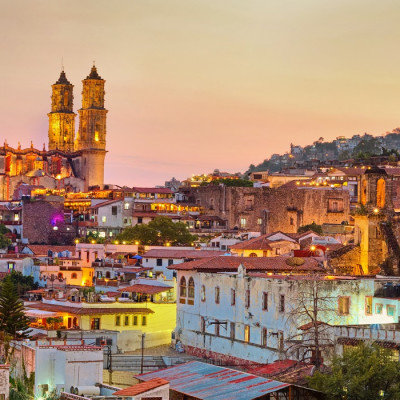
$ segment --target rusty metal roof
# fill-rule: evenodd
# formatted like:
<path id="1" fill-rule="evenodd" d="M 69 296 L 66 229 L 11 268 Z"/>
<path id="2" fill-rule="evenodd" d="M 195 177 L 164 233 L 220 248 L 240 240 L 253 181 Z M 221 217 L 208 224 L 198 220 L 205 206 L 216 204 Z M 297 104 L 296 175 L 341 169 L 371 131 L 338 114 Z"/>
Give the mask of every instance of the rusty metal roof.
<path id="1" fill-rule="evenodd" d="M 142 381 L 148 381 L 155 378 L 160 378 L 165 379 L 170 382 L 170 389 L 174 391 L 180 392 L 198 399 L 207 400 L 249 400 L 258 398 L 272 392 L 276 392 L 292 385 L 268 379 L 242 372 L 196 361 L 186 363 L 169 368 L 135 376 Z"/>

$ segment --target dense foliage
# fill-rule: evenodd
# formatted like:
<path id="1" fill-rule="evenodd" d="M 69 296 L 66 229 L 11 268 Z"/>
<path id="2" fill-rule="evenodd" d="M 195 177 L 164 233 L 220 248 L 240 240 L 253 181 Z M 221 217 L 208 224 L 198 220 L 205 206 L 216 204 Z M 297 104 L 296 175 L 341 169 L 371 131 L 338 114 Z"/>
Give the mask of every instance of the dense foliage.
<path id="1" fill-rule="evenodd" d="M 20 296 L 24 295 L 27 291 L 36 289 L 38 288 L 38 284 L 34 282 L 34 278 L 31 276 L 24 276 L 21 272 L 15 271 L 14 271 L 10 274 L 10 278 L 12 282 L 16 288 L 18 295 Z"/>
<path id="2" fill-rule="evenodd" d="M 400 362 L 393 360 L 391 351 L 377 346 L 362 343 L 353 349 L 346 350 L 342 356 L 333 357 L 331 368 L 329 372 L 324 373 L 317 371 L 309 380 L 309 384 L 312 388 L 325 392 L 327 400 L 367 400 L 376 399 L 395 400 L 400 399 Z"/>
<path id="3" fill-rule="evenodd" d="M 306 232 L 310 230 L 320 235 L 324 234 L 323 233 L 322 226 L 317 224 L 314 221 L 313 223 L 306 225 L 300 226 L 298 229 L 298 233 L 302 233 Z"/>
<path id="4" fill-rule="evenodd" d="M 164 245 L 168 243 L 171 245 L 191 245 L 197 238 L 196 236 L 189 233 L 187 225 L 181 222 L 175 223 L 169 218 L 165 217 L 158 217 L 147 224 L 140 224 L 124 229 L 117 237 L 118 240 L 130 243 L 135 243 L 136 241 L 144 245 Z"/>
<path id="5" fill-rule="evenodd" d="M 9 274 L 2 282 L 0 296 L 0 331 L 4 332 L 5 334 L 17 339 L 20 339 L 28 337 L 29 321 L 27 317 L 25 316 L 23 303 L 19 298 L 17 290 Z"/>
<path id="6" fill-rule="evenodd" d="M 200 185 L 203 186 L 215 185 L 224 184 L 225 186 L 232 187 L 253 187 L 253 182 L 250 181 L 245 179 L 219 179 L 209 182 L 204 182 Z"/>

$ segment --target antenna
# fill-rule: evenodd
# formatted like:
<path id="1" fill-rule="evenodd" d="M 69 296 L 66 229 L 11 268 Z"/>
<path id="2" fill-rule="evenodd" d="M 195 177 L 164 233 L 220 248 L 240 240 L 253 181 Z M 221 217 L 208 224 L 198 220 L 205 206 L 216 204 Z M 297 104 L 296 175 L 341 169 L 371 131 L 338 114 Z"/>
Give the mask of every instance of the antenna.
<path id="1" fill-rule="evenodd" d="M 62 55 L 61 64 L 61 68 L 63 72 L 64 70 L 63 57 Z"/>
<path id="2" fill-rule="evenodd" d="M 95 60 L 93 60 L 93 66 L 95 66 Z"/>

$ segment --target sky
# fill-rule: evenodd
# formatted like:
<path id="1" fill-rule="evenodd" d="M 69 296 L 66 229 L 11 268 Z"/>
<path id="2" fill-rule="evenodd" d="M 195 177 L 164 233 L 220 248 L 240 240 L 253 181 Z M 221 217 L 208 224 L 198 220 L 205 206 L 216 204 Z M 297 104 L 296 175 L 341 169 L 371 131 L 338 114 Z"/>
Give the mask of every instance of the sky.
<path id="1" fill-rule="evenodd" d="M 244 172 L 250 164 L 257 164 L 274 154 L 288 151 L 290 144 L 307 145 L 321 137 L 328 141 L 337 137 L 364 133 L 381 134 L 400 126 L 400 5 L 399 1 L 340 0 L 78 0 L 0 0 L 0 144 L 6 139 L 10 146 L 29 147 L 31 139 L 37 148 L 47 147 L 51 86 L 58 78 L 63 64 L 68 79 L 74 86 L 74 110 L 81 107 L 82 80 L 87 76 L 94 61 L 101 76 L 106 80 L 107 150 L 104 182 L 130 186 L 155 186 L 171 178 L 184 179 L 191 175 L 214 171 Z"/>

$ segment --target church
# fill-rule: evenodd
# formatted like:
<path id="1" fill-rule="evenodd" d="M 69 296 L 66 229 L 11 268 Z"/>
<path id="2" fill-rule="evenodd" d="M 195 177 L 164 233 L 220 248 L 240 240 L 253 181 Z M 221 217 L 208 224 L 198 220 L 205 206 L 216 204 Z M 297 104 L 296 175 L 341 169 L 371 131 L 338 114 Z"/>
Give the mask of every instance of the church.
<path id="1" fill-rule="evenodd" d="M 44 145 L 42 150 L 36 149 L 31 141 L 31 147 L 22 149 L 19 142 L 17 149 L 9 146 L 6 140 L 0 148 L 0 200 L 6 201 L 11 200 L 16 189 L 23 185 L 35 186 L 50 189 L 72 192 L 86 191 L 92 188 L 102 188 L 104 183 L 104 164 L 106 152 L 106 121 L 107 111 L 104 106 L 104 88 L 105 80 L 99 75 L 94 65 L 88 76 L 83 80 L 82 105 L 78 111 L 79 115 L 79 128 L 75 133 L 75 124 L 76 114 L 73 108 L 73 86 L 68 80 L 63 69 L 59 78 L 52 86 L 51 109 L 48 115 L 49 120 L 48 141 L 48 150 Z"/>

